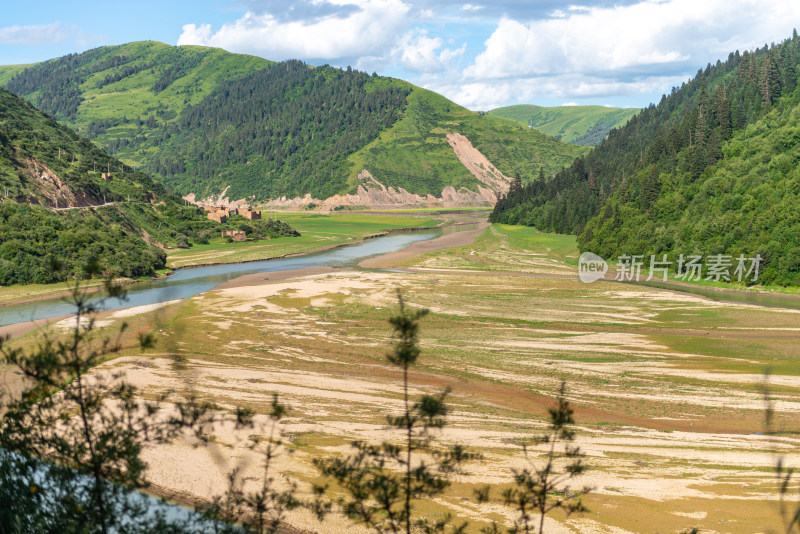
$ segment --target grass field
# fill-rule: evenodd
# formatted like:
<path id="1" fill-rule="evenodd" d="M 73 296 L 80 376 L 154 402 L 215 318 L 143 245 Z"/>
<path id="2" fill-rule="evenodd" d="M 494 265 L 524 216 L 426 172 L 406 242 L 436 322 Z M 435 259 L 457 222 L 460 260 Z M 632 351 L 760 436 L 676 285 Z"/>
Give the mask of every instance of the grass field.
<path id="1" fill-rule="evenodd" d="M 532 105 L 517 105 L 497 109 L 490 111 L 490 115 L 507 118 L 532 127 L 566 142 L 592 146 L 600 143 L 612 128 L 622 126 L 640 110 L 629 108 L 609 108 L 602 106 L 573 106 L 543 107 Z"/>
<path id="2" fill-rule="evenodd" d="M 68 293 L 73 284 L 72 282 L 61 282 L 63 283 L 47 284 L 15 285 L 12 286 L 0 287 L 0 305 L 18 302 L 33 298 L 46 298 Z M 87 287 L 99 288 L 103 286 L 103 282 L 99 280 L 87 282 Z"/>
<path id="3" fill-rule="evenodd" d="M 451 424 L 440 437 L 444 443 L 461 443 L 482 454 L 441 500 L 421 505 L 421 510 L 445 509 L 472 522 L 471 533 L 491 519 L 504 524 L 510 513 L 498 504 L 478 506 L 471 498 L 473 489 L 488 483 L 500 488 L 509 485 L 509 468 L 525 466 L 521 445 L 543 428 L 544 417 L 560 381 L 566 380 L 578 423 L 578 443 L 588 455 L 589 472 L 578 482 L 595 488 L 585 502 L 590 512 L 568 518 L 556 516 L 546 524 L 549 533 L 630 533 L 681 532 L 696 526 L 703 532 L 744 533 L 782 531 L 774 471 L 777 451 L 789 466 L 800 467 L 797 413 L 800 408 L 800 363 L 797 358 L 800 318 L 798 311 L 719 303 L 686 294 L 608 282 L 590 284 L 551 276 L 574 271 L 575 249 L 570 237 L 536 233 L 533 229 L 494 225 L 471 245 L 419 255 L 405 262 L 415 273 L 345 271 L 211 291 L 162 309 L 157 315 L 125 315 L 132 332 L 156 330 L 160 343 L 150 355 L 131 351 L 106 365 L 123 371 L 149 396 L 184 387 L 226 408 L 240 404 L 265 415 L 274 391 L 291 407 L 282 433 L 294 453 L 279 458 L 280 472 L 300 482 L 302 489 L 319 480 L 311 459 L 343 453 L 354 438 L 373 442 L 394 438 L 385 428 L 385 415 L 398 411 L 401 375 L 384 361 L 389 345 L 388 319 L 395 310 L 395 288 L 402 288 L 410 305 L 432 310 L 420 326 L 423 354 L 411 377 L 413 395 L 450 387 Z M 147 448 L 146 455 L 155 489 L 208 497 L 221 489 L 226 471 L 236 465 L 256 477 L 259 463 L 246 446 L 248 432 L 220 427 L 208 449 L 189 442 Z M 309 515 L 298 513 L 290 518 L 294 526 L 318 532 L 364 532 L 337 518 L 320 525 Z M 763 372 L 769 368 L 778 435 L 764 436 Z M 532 458 L 536 462 L 543 449 L 533 448 Z"/>
<path id="4" fill-rule="evenodd" d="M 574 276 L 579 254 L 574 236 L 543 233 L 529 227 L 494 224 L 471 245 L 423 254 L 405 261 L 402 265 L 422 270 L 426 269 L 439 270 L 471 270 L 482 271 L 537 272 L 557 275 Z"/>
<path id="5" fill-rule="evenodd" d="M 281 212 L 277 216 L 300 232 L 301 237 L 288 237 L 252 242 L 235 243 L 213 242 L 207 245 L 198 245 L 186 250 L 172 251 L 168 256 L 168 266 L 173 268 L 212 263 L 230 263 L 279 257 L 289 254 L 305 253 L 325 247 L 343 244 L 394 229 L 437 226 L 445 221 L 430 212 L 422 212 L 419 216 L 359 213 L 332 214 L 298 213 Z"/>

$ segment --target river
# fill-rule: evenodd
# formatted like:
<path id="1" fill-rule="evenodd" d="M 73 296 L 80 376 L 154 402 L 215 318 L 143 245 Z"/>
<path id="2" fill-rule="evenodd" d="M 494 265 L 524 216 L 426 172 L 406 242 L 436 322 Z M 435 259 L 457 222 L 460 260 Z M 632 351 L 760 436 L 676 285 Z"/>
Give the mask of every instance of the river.
<path id="1" fill-rule="evenodd" d="M 402 249 L 415 242 L 432 239 L 447 232 L 468 229 L 470 226 L 451 226 L 440 229 L 397 233 L 321 252 L 287 258 L 242 263 L 222 264 L 202 267 L 178 269 L 167 278 L 134 284 L 127 288 L 127 299 L 111 298 L 102 303 L 102 309 L 110 310 L 157 303 L 177 299 L 183 299 L 207 291 L 224 282 L 246 274 L 291 270 L 313 267 L 352 267 L 365 258 Z M 74 312 L 74 305 L 61 298 L 56 298 L 25 303 L 5 305 L 0 309 L 0 326 L 67 315 Z M 95 302 L 101 299 L 99 294 Z"/>
<path id="2" fill-rule="evenodd" d="M 472 229 L 477 225 L 461 224 L 435 229 L 396 233 L 325 251 L 287 258 L 241 263 L 221 264 L 202 267 L 178 269 L 167 278 L 129 285 L 126 300 L 112 298 L 103 302 L 102 309 L 111 310 L 188 298 L 211 289 L 224 282 L 248 274 L 292 270 L 322 266 L 353 268 L 364 258 L 400 250 L 416 242 L 429 240 L 447 233 Z M 756 305 L 768 307 L 800 309 L 800 299 L 786 296 L 760 293 L 721 291 L 712 288 L 683 286 L 650 282 L 641 284 L 656 288 L 693 294 L 718 301 Z M 4 305 L 0 309 L 0 326 L 67 315 L 74 311 L 74 305 L 61 298 L 56 298 L 25 303 Z M 96 302 L 103 297 L 99 294 Z"/>

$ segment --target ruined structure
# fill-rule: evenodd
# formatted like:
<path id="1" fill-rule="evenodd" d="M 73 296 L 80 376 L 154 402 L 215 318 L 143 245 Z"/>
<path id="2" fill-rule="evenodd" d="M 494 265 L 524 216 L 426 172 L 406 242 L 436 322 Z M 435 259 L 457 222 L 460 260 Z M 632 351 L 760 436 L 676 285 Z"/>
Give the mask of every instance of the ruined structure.
<path id="1" fill-rule="evenodd" d="M 233 241 L 241 242 L 242 241 L 246 241 L 247 237 L 245 232 L 241 230 L 222 230 L 221 234 L 223 238 L 227 237 L 231 237 Z"/>
<path id="2" fill-rule="evenodd" d="M 238 214 L 244 217 L 249 220 L 257 220 L 261 219 L 261 211 L 250 210 L 249 208 L 238 208 Z"/>
<path id="3" fill-rule="evenodd" d="M 209 211 L 207 214 L 207 218 L 222 224 L 227 222 L 227 213 L 223 210 L 218 211 Z"/>

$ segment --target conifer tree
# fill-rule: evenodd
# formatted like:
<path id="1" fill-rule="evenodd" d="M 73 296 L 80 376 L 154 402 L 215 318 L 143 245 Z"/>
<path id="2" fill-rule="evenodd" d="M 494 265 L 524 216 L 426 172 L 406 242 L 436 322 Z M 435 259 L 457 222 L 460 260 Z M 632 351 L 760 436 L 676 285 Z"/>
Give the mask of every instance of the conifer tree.
<path id="1" fill-rule="evenodd" d="M 529 465 L 522 469 L 512 469 L 513 485 L 502 493 L 503 502 L 514 510 L 513 525 L 507 529 L 508 534 L 545 534 L 545 517 L 557 509 L 567 516 L 588 511 L 581 498 L 592 491 L 591 487 L 571 488 L 570 483 L 583 474 L 587 468 L 584 462 L 585 455 L 578 446 L 573 445 L 575 438 L 573 409 L 566 397 L 566 384 L 562 381 L 555 407 L 549 409 L 549 424 L 547 431 L 534 439 L 532 445 L 545 446 L 544 455 L 536 457 L 527 445 L 522 446 Z M 476 491 L 479 503 L 491 500 L 491 490 L 488 485 Z M 490 527 L 481 529 L 484 534 L 499 534 L 500 530 L 494 522 Z"/>
<path id="2" fill-rule="evenodd" d="M 378 534 L 463 532 L 467 524 L 451 525 L 451 516 L 435 518 L 421 516 L 416 507 L 418 502 L 432 499 L 443 494 L 450 485 L 452 476 L 459 471 L 463 463 L 477 457 L 457 445 L 447 448 L 434 447 L 434 433 L 445 427 L 448 410 L 445 402 L 449 389 L 437 395 L 423 394 L 416 402 L 411 399 L 409 373 L 421 353 L 418 340 L 419 320 L 429 313 L 426 309 L 410 310 L 398 289 L 398 314 L 390 318 L 395 340 L 392 352 L 387 355 L 387 360 L 402 371 L 403 398 L 401 414 L 387 416 L 387 425 L 398 431 L 399 441 L 374 444 L 358 441 L 351 444 L 355 452 L 350 456 L 326 459 L 315 459 L 315 464 L 323 475 L 335 481 L 337 487 L 345 492 L 345 496 L 337 500 L 341 512 L 350 519 L 364 525 Z M 320 498 L 319 511 L 323 512 L 331 507 L 332 503 L 323 499 L 328 487 L 316 487 Z"/>
<path id="3" fill-rule="evenodd" d="M 660 179 L 658 167 L 654 165 L 648 173 L 644 177 L 642 181 L 641 197 L 643 209 L 650 210 L 658 198 L 661 190 L 661 179 Z"/>
<path id="4" fill-rule="evenodd" d="M 114 336 L 98 336 L 95 319 L 99 304 L 76 282 L 71 289 L 71 300 L 75 308 L 75 325 L 66 336 L 47 336 L 30 350 L 0 341 L 0 361 L 19 370 L 25 376 L 26 386 L 20 395 L 5 400 L 0 426 L 0 532 L 72 533 L 107 534 L 113 532 L 142 533 L 178 532 L 164 521 L 163 513 L 156 512 L 133 490 L 147 486 L 146 465 L 140 453 L 147 442 L 167 442 L 186 430 L 202 440 L 208 424 L 214 420 L 209 404 L 195 401 L 177 402 L 171 416 L 162 415 L 160 402 L 141 400 L 135 387 L 119 373 L 95 372 L 94 368 L 120 349 L 125 323 Z M 124 289 L 107 278 L 105 287 L 109 297 L 124 297 Z M 153 336 L 143 335 L 138 338 L 143 349 L 153 345 Z M 86 268 L 89 274 L 97 274 L 100 266 L 90 261 Z M 192 533 L 192 525 L 185 524 L 179 531 Z"/>
<path id="5" fill-rule="evenodd" d="M 781 94 L 781 84 L 780 75 L 771 53 L 765 55 L 761 76 L 761 93 L 764 105 L 768 110 Z"/>

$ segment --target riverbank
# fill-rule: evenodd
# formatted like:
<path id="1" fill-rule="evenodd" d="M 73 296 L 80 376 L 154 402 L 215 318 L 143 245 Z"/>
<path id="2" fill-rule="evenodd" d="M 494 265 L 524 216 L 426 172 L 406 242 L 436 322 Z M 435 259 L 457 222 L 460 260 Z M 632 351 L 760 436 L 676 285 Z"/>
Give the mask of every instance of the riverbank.
<path id="1" fill-rule="evenodd" d="M 292 257 L 231 265 L 225 264 L 201 268 L 177 270 L 170 279 L 147 286 L 141 286 L 129 292 L 127 298 L 122 301 L 112 300 L 106 303 L 106 308 L 123 309 L 170 300 L 187 298 L 213 289 L 221 284 L 241 285 L 248 280 L 263 280 L 272 276 L 266 273 L 279 271 L 320 272 L 332 271 L 331 266 L 355 266 L 359 260 L 374 254 L 381 254 L 404 247 L 416 241 L 432 239 L 436 234 L 421 232 L 416 228 L 411 231 L 388 230 L 380 235 L 368 236 L 345 248 L 343 244 L 326 247 L 329 251 L 316 254 L 299 254 Z M 74 310 L 67 300 L 54 299 L 50 301 L 20 304 L 0 309 L 0 324 L 20 324 L 20 318 L 42 319 L 52 315 L 64 315 Z M 15 338 L 34 329 L 37 324 L 27 321 L 24 326 L 8 330 Z M 235 282 L 241 275 L 246 275 L 243 281 Z M 303 270 L 308 267 L 315 269 L 311 271 Z"/>
<path id="2" fill-rule="evenodd" d="M 393 233 L 435 228 L 460 219 L 472 217 L 472 213 L 453 212 L 443 213 L 426 211 L 412 214 L 384 213 L 332 214 L 328 215 L 297 213 L 286 215 L 291 223 L 302 231 L 302 237 L 281 238 L 256 242 L 197 245 L 189 249 L 172 252 L 169 258 L 172 268 L 153 277 L 139 280 L 123 279 L 117 281 L 125 286 L 162 279 L 170 275 L 178 268 L 252 262 L 295 257 L 322 252 L 338 247 L 355 244 Z M 0 287 L 0 305 L 22 304 L 70 296 L 70 281 L 53 284 L 23 285 Z M 100 280 L 88 280 L 83 282 L 85 289 L 98 292 L 103 290 L 104 281 Z"/>
<path id="3" fill-rule="evenodd" d="M 314 267 L 299 269 L 280 271 L 275 271 L 260 273 L 255 273 L 241 276 L 215 286 L 213 289 L 218 290 L 245 287 L 262 283 L 283 281 L 287 279 L 327 273 L 331 273 L 344 270 L 335 268 L 328 266 L 322 267 Z"/>
<path id="4" fill-rule="evenodd" d="M 310 213 L 286 213 L 280 215 L 280 220 L 288 223 L 300 233 L 300 237 L 286 237 L 256 242 L 228 243 L 217 242 L 206 245 L 195 245 L 190 249 L 170 252 L 167 259 L 168 267 L 173 268 L 259 261 L 271 258 L 282 258 L 328 250 L 332 247 L 357 243 L 366 238 L 384 235 L 388 232 L 438 227 L 449 222 L 457 222 L 457 218 L 469 218 L 471 214 L 439 215 L 435 213 L 393 214 L 360 213 L 326 214 Z"/>
<path id="5" fill-rule="evenodd" d="M 15 339 L 23 336 L 47 325 L 72 317 L 72 315 L 64 315 L 45 319 L 26 321 L 8 325 L 0 326 L 0 338 Z"/>
<path id="6" fill-rule="evenodd" d="M 486 221 L 477 223 L 479 228 L 457 232 L 441 236 L 431 240 L 414 243 L 401 250 L 392 252 L 376 257 L 366 259 L 359 263 L 359 266 L 363 268 L 389 268 L 394 267 L 399 263 L 420 253 L 429 252 L 454 247 L 469 245 L 491 225 Z M 452 225 L 455 226 L 459 224 L 476 224 L 474 223 L 465 222 Z"/>
<path id="7" fill-rule="evenodd" d="M 72 287 L 76 281 L 70 281 L 53 284 L 29 286 L 10 286 L 0 288 L 0 305 L 23 304 L 68 297 L 72 295 Z M 172 274 L 172 270 L 163 271 L 152 277 L 137 279 L 122 278 L 114 281 L 118 285 L 125 287 L 165 279 Z M 105 288 L 105 280 L 94 279 L 81 281 L 83 290 L 91 294 L 104 292 Z M 30 296 L 19 297 L 15 295 L 26 294 Z"/>
<path id="8" fill-rule="evenodd" d="M 234 264 L 243 264 L 277 260 L 301 257 L 325 252 L 348 246 L 358 245 L 367 241 L 392 235 L 412 232 L 436 230 L 442 226 L 431 226 L 429 227 L 415 227 L 391 229 L 380 233 L 368 235 L 361 238 L 334 244 L 326 245 L 319 248 L 306 251 L 286 254 L 278 256 L 262 257 L 234 262 L 218 262 L 200 263 L 185 266 L 175 270 L 181 270 Z M 453 226 L 461 224 L 471 224 L 469 223 L 454 223 Z"/>

